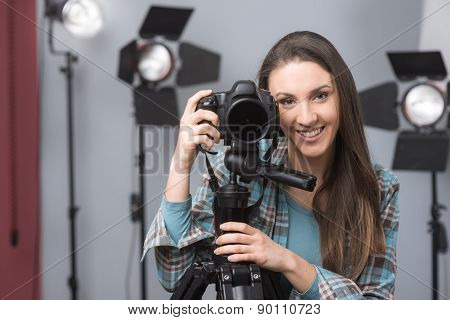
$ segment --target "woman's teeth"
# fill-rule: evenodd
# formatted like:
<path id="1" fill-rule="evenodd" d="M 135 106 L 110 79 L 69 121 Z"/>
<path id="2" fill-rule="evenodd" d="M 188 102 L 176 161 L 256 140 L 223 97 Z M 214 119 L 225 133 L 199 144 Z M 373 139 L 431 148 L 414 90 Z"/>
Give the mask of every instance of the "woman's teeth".
<path id="1" fill-rule="evenodd" d="M 298 131 L 301 136 L 308 138 L 312 138 L 318 135 L 323 131 L 324 127 L 323 127 L 308 131 Z"/>

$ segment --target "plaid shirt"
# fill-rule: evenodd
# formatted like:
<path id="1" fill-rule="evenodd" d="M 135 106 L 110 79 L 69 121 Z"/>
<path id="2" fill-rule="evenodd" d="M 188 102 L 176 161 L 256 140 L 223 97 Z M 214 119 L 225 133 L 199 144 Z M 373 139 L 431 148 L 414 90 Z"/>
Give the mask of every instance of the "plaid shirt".
<path id="1" fill-rule="evenodd" d="M 386 249 L 385 254 L 373 255 L 369 256 L 367 263 L 360 276 L 354 281 L 319 266 L 315 265 L 320 299 L 393 299 L 396 273 L 396 247 L 399 223 L 398 197 L 399 183 L 396 177 L 389 171 L 378 165 L 374 165 L 373 169 L 378 179 L 380 191 L 380 212 L 386 240 Z M 195 256 L 205 250 L 211 250 L 211 246 L 215 244 L 215 236 L 212 206 L 214 196 L 209 186 L 209 179 L 205 177 L 192 202 L 191 222 L 189 227 L 176 244 L 170 236 L 166 228 L 161 208 L 158 211 L 146 237 L 144 246 L 143 259 L 150 248 L 155 248 L 155 254 L 159 280 L 164 288 L 169 292 L 173 292 L 187 269 L 194 261 Z M 249 224 L 263 231 L 277 243 L 286 247 L 289 228 L 287 206 L 282 191 L 279 196 L 279 204 L 277 216 L 275 208 L 275 197 L 277 184 L 269 180 L 265 189 L 259 213 L 249 217 Z M 223 149 L 211 164 L 221 186 L 229 182 L 229 172 L 223 164 L 224 151 Z M 285 164 L 287 157 L 287 139 L 282 137 L 272 157 L 272 164 Z M 262 177 L 244 185 L 251 191 L 249 205 L 253 204 L 261 197 L 262 187 Z M 265 140 L 260 143 L 260 151 L 261 157 L 269 147 L 269 141 Z M 289 299 L 302 299 L 302 295 L 293 287 Z"/>

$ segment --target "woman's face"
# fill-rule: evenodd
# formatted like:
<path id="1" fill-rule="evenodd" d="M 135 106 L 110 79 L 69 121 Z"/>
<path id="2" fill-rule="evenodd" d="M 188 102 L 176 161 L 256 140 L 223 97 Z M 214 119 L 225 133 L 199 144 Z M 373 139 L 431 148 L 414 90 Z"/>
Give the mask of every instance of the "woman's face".
<path id="1" fill-rule="evenodd" d="M 303 62 L 293 61 L 278 67 L 271 72 L 268 80 L 269 90 L 279 104 L 280 120 L 282 129 L 285 134 L 305 158 L 314 158 L 325 156 L 334 150 L 334 143 L 339 124 L 339 102 L 337 91 L 329 73 L 316 63 L 307 61 Z"/>

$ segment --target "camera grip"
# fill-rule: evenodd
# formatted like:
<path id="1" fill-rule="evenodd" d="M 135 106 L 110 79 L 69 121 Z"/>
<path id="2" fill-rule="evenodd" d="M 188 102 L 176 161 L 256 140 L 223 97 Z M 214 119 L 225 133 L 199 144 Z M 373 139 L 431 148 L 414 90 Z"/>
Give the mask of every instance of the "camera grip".
<path id="1" fill-rule="evenodd" d="M 217 105 L 215 99 L 213 95 L 202 98 L 196 106 L 196 111 L 200 109 L 208 110 L 216 113 L 217 109 Z M 218 126 L 217 128 L 211 121 L 207 120 L 201 120 L 198 124 L 198 125 L 206 123 L 212 126 L 218 130 Z M 217 152 L 211 152 L 206 150 L 200 145 L 198 145 L 197 148 L 200 151 L 204 153 L 215 154 L 217 154 Z M 206 135 L 212 140 L 214 140 L 214 138 L 207 134 Z"/>

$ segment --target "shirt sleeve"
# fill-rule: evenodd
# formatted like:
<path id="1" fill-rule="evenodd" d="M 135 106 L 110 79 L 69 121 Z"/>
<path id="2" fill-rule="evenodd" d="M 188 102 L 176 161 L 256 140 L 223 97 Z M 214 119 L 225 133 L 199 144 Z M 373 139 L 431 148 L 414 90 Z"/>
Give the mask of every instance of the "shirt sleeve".
<path id="1" fill-rule="evenodd" d="M 176 288 L 185 273 L 194 261 L 196 255 L 200 253 L 199 250 L 209 250 L 214 242 L 215 238 L 212 207 L 214 196 L 209 184 L 209 179 L 204 176 L 201 185 L 198 189 L 192 201 L 192 206 L 184 217 L 188 222 L 188 226 L 184 228 L 179 239 L 171 236 L 171 227 L 166 227 L 165 212 L 167 206 L 162 205 L 159 209 L 150 227 L 145 240 L 142 258 L 143 260 L 150 249 L 154 247 L 157 271 L 159 280 L 165 290 L 172 293 Z M 220 185 L 225 184 L 228 177 L 227 170 L 223 164 L 224 152 L 220 151 L 212 165 Z M 201 240 L 203 245 L 198 245 Z"/>
<path id="2" fill-rule="evenodd" d="M 164 194 L 161 205 L 161 208 L 163 216 L 166 227 L 171 238 L 177 244 L 189 226 L 190 220 L 190 214 L 192 202 L 192 198 L 190 194 L 188 199 L 184 201 L 176 202 L 168 201 Z"/>
<path id="3" fill-rule="evenodd" d="M 302 300 L 316 300 L 320 299 L 319 287 L 318 276 L 317 271 L 315 277 L 315 278 L 312 284 L 308 290 L 302 294 L 297 291 L 299 295 L 300 295 Z"/>
<path id="4" fill-rule="evenodd" d="M 382 209 L 381 214 L 386 243 L 386 250 L 384 254 L 369 255 L 367 263 L 360 276 L 354 281 L 319 266 L 315 266 L 317 274 L 317 279 L 306 293 L 302 295 L 294 288 L 291 293 L 291 299 L 344 299 L 348 300 L 361 299 L 394 299 L 394 287 L 397 269 L 396 258 L 396 250 L 399 222 L 398 196 L 399 188 L 399 184 L 397 178 L 392 175 L 388 179 L 381 177 L 383 185 L 381 190 L 385 200 Z"/>

